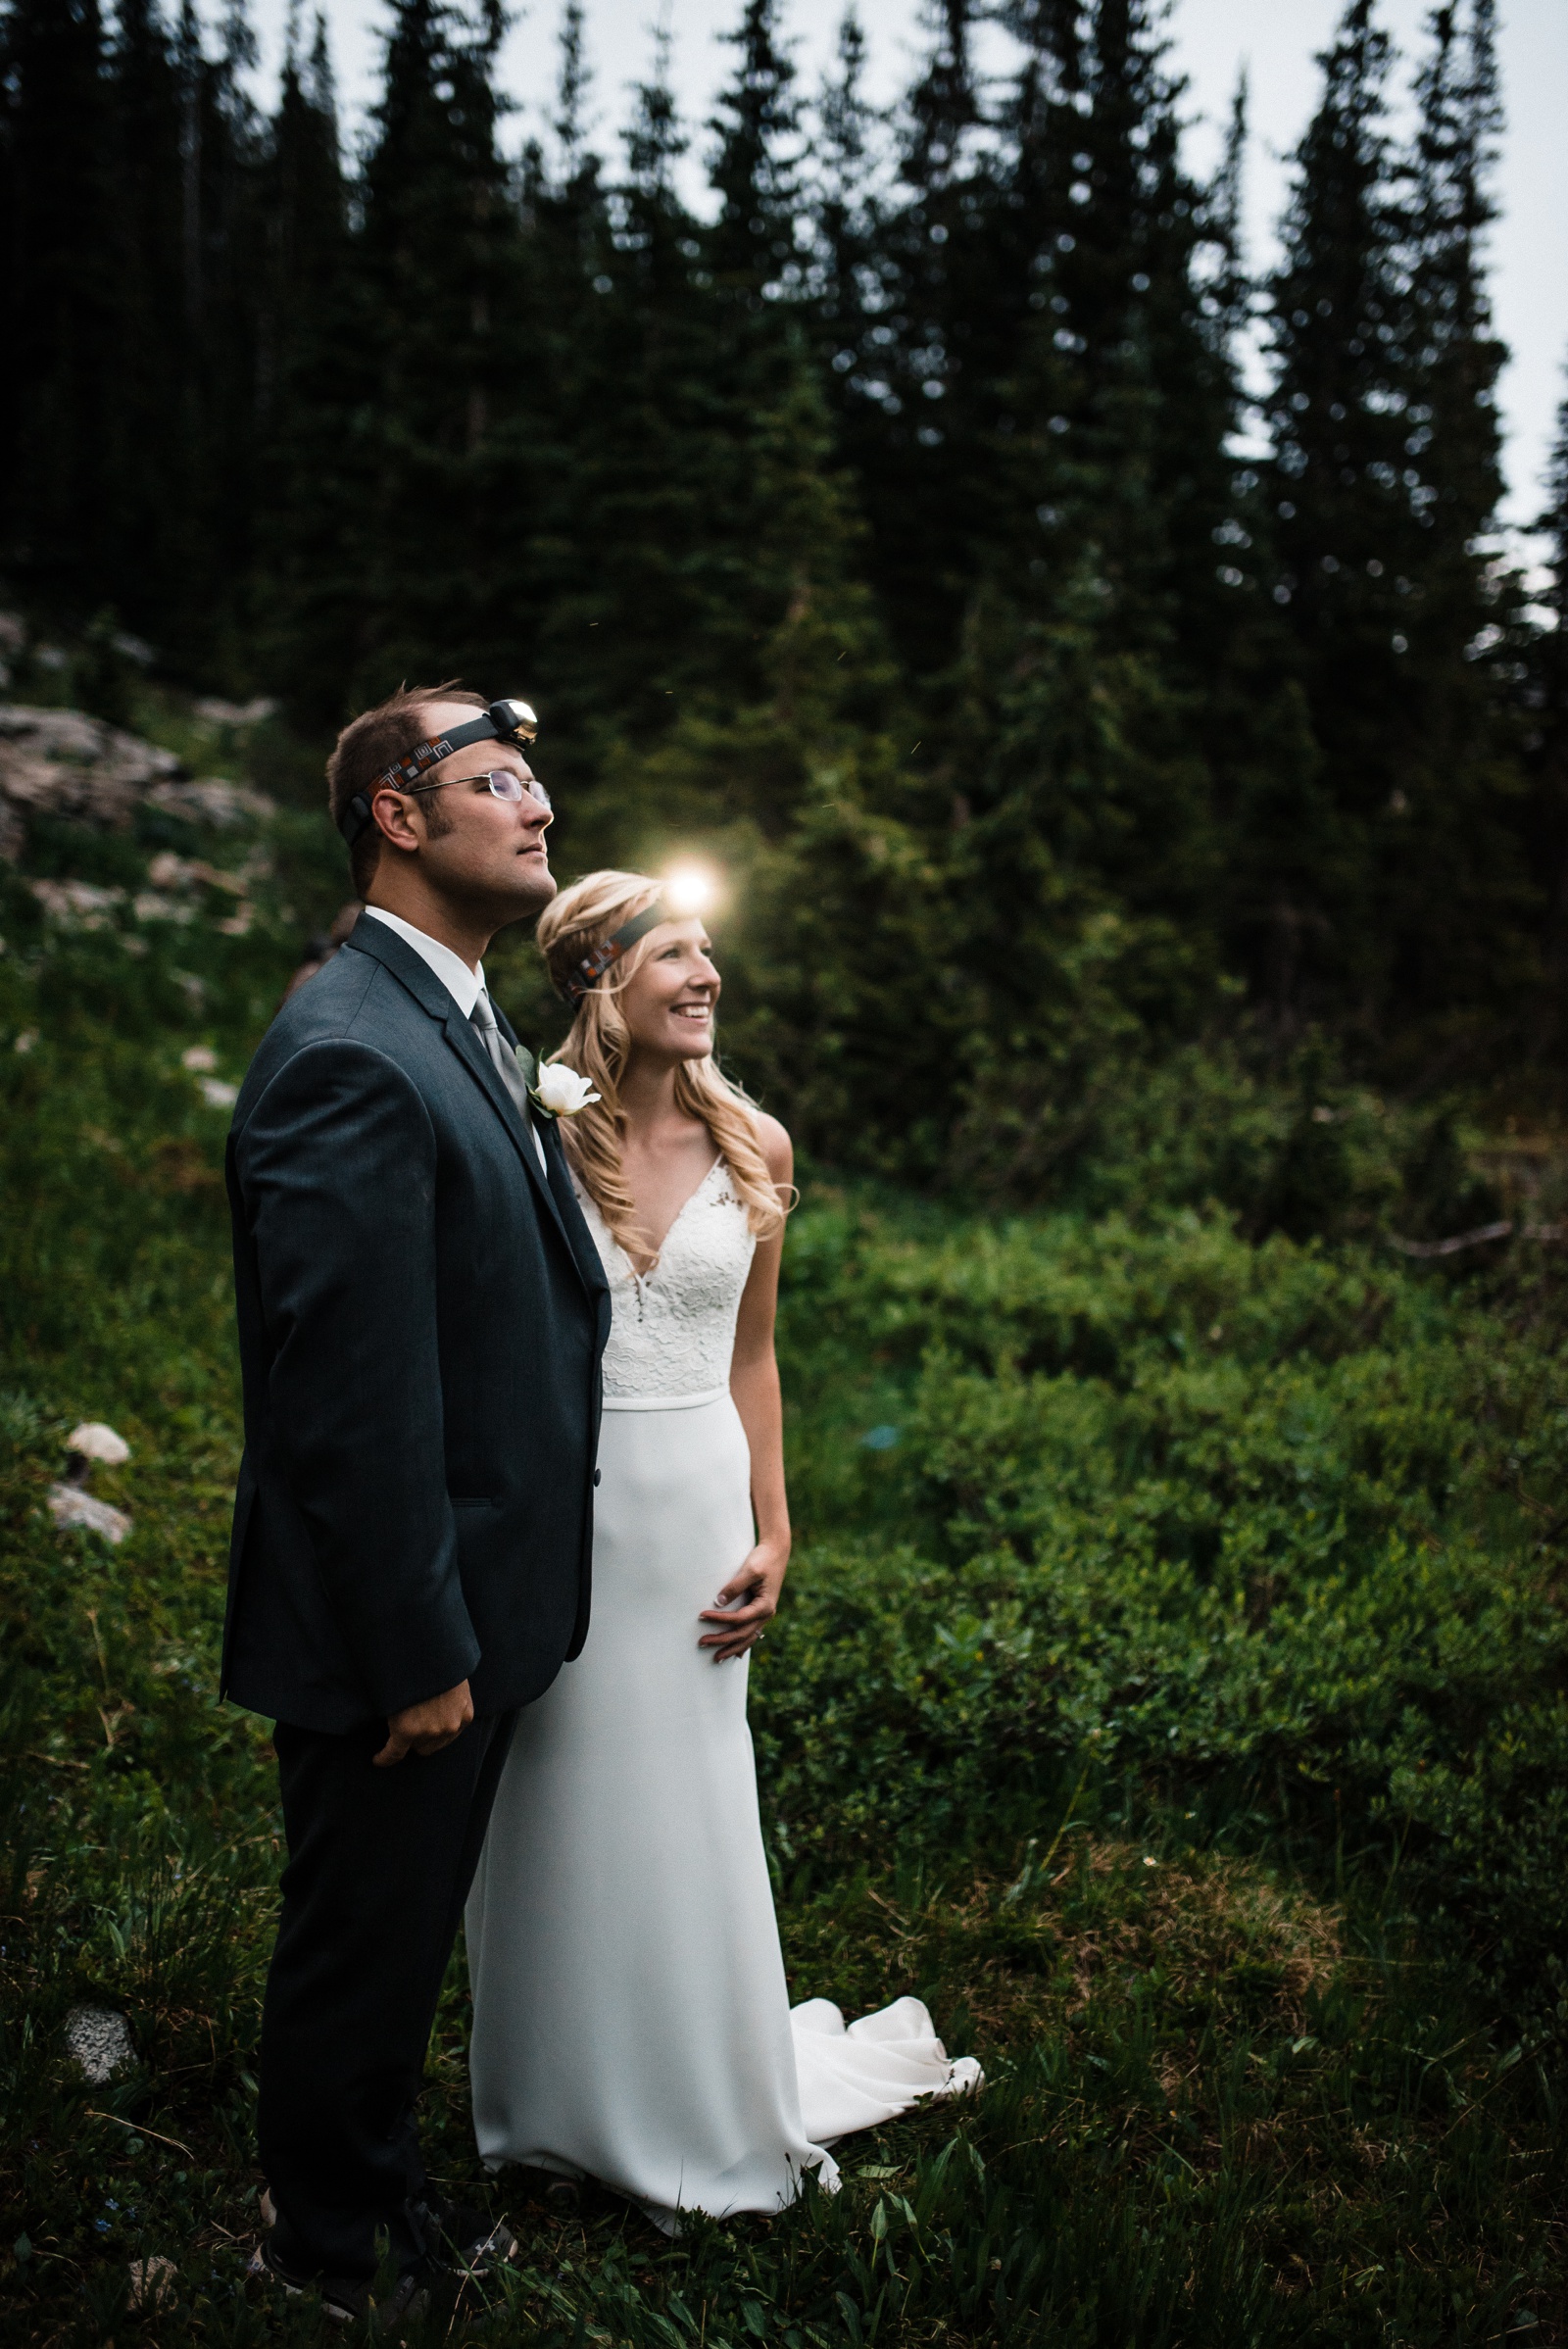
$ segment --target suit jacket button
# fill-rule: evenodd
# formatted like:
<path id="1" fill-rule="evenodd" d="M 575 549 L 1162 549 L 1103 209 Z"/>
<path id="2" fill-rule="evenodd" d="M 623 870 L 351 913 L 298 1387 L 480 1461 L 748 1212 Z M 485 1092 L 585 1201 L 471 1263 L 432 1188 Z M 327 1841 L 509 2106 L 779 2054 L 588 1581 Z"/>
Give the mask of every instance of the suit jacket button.
<path id="1" fill-rule="evenodd" d="M 602 1471 L 596 1467 L 593 1473 L 592 1483 L 596 1489 L 600 1486 L 602 1479 Z"/>

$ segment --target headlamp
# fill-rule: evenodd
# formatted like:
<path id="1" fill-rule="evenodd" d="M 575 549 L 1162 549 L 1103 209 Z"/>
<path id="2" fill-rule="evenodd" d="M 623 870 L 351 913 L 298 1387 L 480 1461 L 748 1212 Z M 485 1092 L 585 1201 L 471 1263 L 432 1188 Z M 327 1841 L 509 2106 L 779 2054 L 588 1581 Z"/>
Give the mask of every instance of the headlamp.
<path id="1" fill-rule="evenodd" d="M 692 918 L 710 903 L 716 891 L 711 876 L 696 867 L 677 867 L 665 876 L 659 897 L 584 956 L 563 982 L 561 994 L 575 1008 L 608 970 L 647 934 L 662 923 Z"/>
<path id="2" fill-rule="evenodd" d="M 494 701 L 481 713 L 438 737 L 426 738 L 375 778 L 368 790 L 354 795 L 340 818 L 340 829 L 351 848 L 372 823 L 371 801 L 381 789 L 411 790 L 428 769 L 458 750 L 483 740 L 505 740 L 523 750 L 536 739 L 539 722 L 531 706 L 515 698 Z"/>

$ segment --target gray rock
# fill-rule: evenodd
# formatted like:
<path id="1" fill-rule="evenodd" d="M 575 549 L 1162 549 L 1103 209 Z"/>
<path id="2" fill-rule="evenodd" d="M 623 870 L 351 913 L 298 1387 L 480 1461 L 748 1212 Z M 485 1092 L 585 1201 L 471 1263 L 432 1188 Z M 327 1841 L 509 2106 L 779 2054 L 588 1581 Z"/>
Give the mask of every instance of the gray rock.
<path id="1" fill-rule="evenodd" d="M 233 829 L 274 814 L 276 804 L 267 795 L 220 777 L 189 777 L 176 755 L 82 712 L 0 702 L 0 860 L 16 861 L 25 846 L 27 817 L 42 812 L 122 831 L 143 802 L 213 829 Z M 147 918 L 165 918 L 160 909 Z"/>
<path id="2" fill-rule="evenodd" d="M 258 697 L 246 703 L 238 704 L 215 697 L 196 701 L 195 710 L 196 715 L 210 724 L 226 727 L 251 727 L 277 713 L 279 704 L 274 698 Z"/>
<path id="3" fill-rule="evenodd" d="M 28 813 L 43 812 L 117 830 L 128 826 L 135 808 L 157 783 L 177 778 L 182 763 L 176 756 L 80 711 L 0 704 L 0 855 L 16 856 Z"/>
<path id="4" fill-rule="evenodd" d="M 95 931 L 112 926 L 119 908 L 124 905 L 125 891 L 79 881 L 43 878 L 31 881 L 27 886 L 50 919 L 63 928 Z"/>
<path id="5" fill-rule="evenodd" d="M 83 1422 L 74 1427 L 66 1439 L 67 1451 L 84 1461 L 112 1465 L 122 1465 L 130 1458 L 130 1448 L 122 1437 L 105 1422 Z"/>
<path id="6" fill-rule="evenodd" d="M 218 829 L 228 829 L 274 813 L 276 803 L 265 794 L 220 778 L 206 778 L 157 782 L 146 795 L 150 804 Z"/>
<path id="7" fill-rule="evenodd" d="M 62 1530 L 77 1529 L 89 1531 L 117 1546 L 130 1532 L 132 1522 L 128 1515 L 87 1492 L 79 1485 L 61 1483 L 49 1488 L 47 1502 L 54 1524 Z"/>

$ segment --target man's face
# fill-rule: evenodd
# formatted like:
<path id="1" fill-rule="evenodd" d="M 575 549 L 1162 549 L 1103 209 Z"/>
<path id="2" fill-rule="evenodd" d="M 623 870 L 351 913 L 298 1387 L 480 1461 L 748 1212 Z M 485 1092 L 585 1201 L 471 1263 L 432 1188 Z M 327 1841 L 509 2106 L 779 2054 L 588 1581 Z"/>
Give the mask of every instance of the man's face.
<path id="1" fill-rule="evenodd" d="M 535 913 L 556 894 L 557 884 L 549 868 L 545 837 L 552 812 L 528 791 L 516 803 L 495 798 L 485 777 L 504 768 L 530 782 L 532 772 L 515 746 L 491 739 L 460 749 L 425 772 L 418 792 L 380 790 L 371 807 L 383 836 L 382 858 L 416 858 L 423 882 L 469 916 L 482 916 L 494 929 Z M 471 720 L 478 712 L 464 704 L 435 703 L 424 709 L 425 733 L 433 737 Z"/>

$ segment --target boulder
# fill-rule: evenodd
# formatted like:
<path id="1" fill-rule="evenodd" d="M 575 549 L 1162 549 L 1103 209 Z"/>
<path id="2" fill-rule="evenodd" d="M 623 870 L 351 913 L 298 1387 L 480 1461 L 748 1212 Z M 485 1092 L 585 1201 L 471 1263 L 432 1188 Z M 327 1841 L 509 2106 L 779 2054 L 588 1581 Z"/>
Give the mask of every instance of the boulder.
<path id="1" fill-rule="evenodd" d="M 215 829 L 229 829 L 273 813 L 276 804 L 263 794 L 221 778 L 189 778 L 178 756 L 83 712 L 0 703 L 0 859 L 15 861 L 24 846 L 27 816 L 41 812 L 112 830 L 124 830 L 143 802 Z"/>
<path id="2" fill-rule="evenodd" d="M 27 814 L 40 811 L 116 830 L 127 827 L 137 806 L 158 783 L 178 777 L 182 765 L 177 756 L 80 711 L 0 704 L 0 800 L 8 817 L 0 841 L 0 854 L 16 855 Z"/>
<path id="3" fill-rule="evenodd" d="M 130 1532 L 132 1522 L 128 1515 L 73 1483 L 63 1482 L 48 1489 L 47 1503 L 54 1523 L 61 1531 L 77 1529 L 92 1532 L 115 1546 L 122 1542 Z"/>
<path id="4" fill-rule="evenodd" d="M 130 1458 L 130 1449 L 124 1439 L 105 1422 L 79 1423 L 66 1439 L 67 1452 L 86 1462 L 121 1466 Z"/>
<path id="5" fill-rule="evenodd" d="M 264 793 L 220 778 L 204 778 L 157 782 L 146 795 L 150 804 L 217 829 L 228 829 L 274 813 L 276 803 Z"/>

